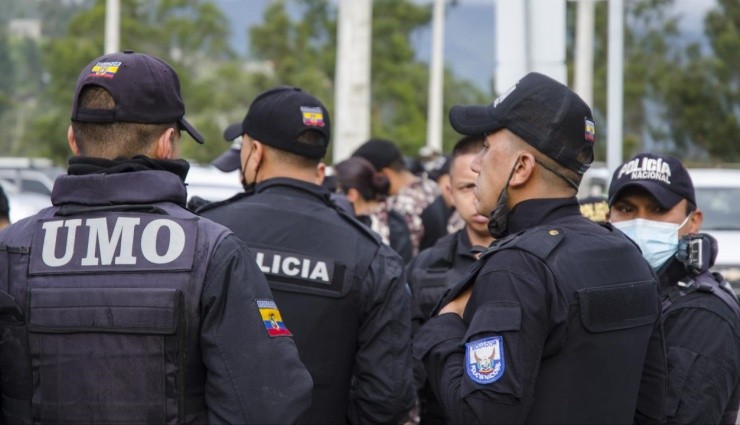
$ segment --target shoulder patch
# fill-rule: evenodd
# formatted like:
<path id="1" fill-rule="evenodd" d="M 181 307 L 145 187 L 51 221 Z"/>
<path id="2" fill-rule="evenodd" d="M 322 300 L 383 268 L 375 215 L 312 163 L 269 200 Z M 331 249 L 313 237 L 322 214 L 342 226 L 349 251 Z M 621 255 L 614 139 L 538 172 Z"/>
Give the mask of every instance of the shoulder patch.
<path id="1" fill-rule="evenodd" d="M 489 384 L 497 381 L 504 375 L 505 369 L 504 346 L 502 336 L 495 336 L 466 343 L 466 371 L 469 378 L 475 382 L 482 384 Z"/>
<path id="2" fill-rule="evenodd" d="M 282 320 L 280 313 L 274 301 L 266 299 L 257 299 L 256 301 L 259 311 L 268 334 L 271 337 L 288 336 L 292 336 L 292 334 Z"/>

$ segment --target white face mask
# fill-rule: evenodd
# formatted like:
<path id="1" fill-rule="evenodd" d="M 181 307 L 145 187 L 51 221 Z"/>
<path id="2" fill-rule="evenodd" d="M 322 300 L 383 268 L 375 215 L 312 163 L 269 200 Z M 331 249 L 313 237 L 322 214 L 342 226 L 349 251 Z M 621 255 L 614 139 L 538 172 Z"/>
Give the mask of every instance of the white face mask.
<path id="1" fill-rule="evenodd" d="M 668 223 L 644 219 L 636 219 L 612 223 L 612 225 L 624 233 L 638 245 L 642 252 L 643 256 L 655 271 L 676 254 L 678 247 L 678 230 L 686 224 L 691 216 L 690 213 L 681 224 Z"/>

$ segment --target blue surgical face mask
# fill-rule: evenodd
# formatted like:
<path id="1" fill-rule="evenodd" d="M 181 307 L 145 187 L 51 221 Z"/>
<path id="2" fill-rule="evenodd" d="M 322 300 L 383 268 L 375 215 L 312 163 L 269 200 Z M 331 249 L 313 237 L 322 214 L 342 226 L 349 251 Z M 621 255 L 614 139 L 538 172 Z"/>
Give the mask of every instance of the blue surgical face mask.
<path id="1" fill-rule="evenodd" d="M 613 225 L 624 233 L 638 245 L 642 252 L 643 256 L 655 271 L 676 254 L 678 247 L 678 230 L 686 224 L 691 215 L 690 213 L 681 224 L 668 223 L 644 219 L 636 219 L 612 223 Z"/>

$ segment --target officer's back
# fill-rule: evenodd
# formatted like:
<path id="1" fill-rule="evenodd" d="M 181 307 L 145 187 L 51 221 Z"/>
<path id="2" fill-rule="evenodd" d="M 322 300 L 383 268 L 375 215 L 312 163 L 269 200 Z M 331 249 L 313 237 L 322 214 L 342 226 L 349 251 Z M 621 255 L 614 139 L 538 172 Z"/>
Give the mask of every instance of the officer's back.
<path id="1" fill-rule="evenodd" d="M 0 373 L 2 377 L 2 422 L 98 423 L 281 423 L 294 421 L 310 402 L 311 380 L 290 337 L 267 328 L 260 315 L 279 315 L 268 286 L 246 246 L 224 227 L 200 218 L 185 210 L 187 161 L 177 159 L 182 128 L 201 144 L 204 139 L 185 120 L 177 75 L 165 61 L 143 54 L 129 52 L 106 55 L 90 63 L 79 76 L 68 139 L 75 157 L 71 158 L 67 174 L 56 179 L 52 195 L 53 206 L 0 232 Z"/>
<path id="2" fill-rule="evenodd" d="M 230 228 L 253 248 L 259 265 L 267 276 L 284 320 L 293 332 L 302 359 L 311 373 L 315 384 L 311 408 L 299 419 L 305 423 L 323 423 L 362 422 L 387 423 L 399 421 L 414 401 L 413 386 L 411 381 L 409 300 L 401 258 L 360 223 L 334 207 L 328 191 L 319 185 L 323 176 L 323 164 L 319 164 L 326 151 L 330 135 L 329 113 L 320 101 L 297 88 L 281 87 L 262 93 L 253 101 L 243 122 L 242 171 L 248 193 L 201 210 L 203 215 Z"/>

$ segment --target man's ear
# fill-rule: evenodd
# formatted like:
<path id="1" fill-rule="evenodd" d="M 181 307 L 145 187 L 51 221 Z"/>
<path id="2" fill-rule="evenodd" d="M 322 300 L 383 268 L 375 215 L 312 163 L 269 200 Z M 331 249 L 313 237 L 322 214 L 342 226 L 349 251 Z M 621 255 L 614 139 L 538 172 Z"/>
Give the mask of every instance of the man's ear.
<path id="1" fill-rule="evenodd" d="M 77 156 L 81 153 L 79 153 L 79 149 L 76 142 L 76 137 L 73 129 L 71 124 L 68 128 L 67 136 L 70 149 L 72 151 L 73 155 Z"/>
<path id="2" fill-rule="evenodd" d="M 326 165 L 324 162 L 320 162 L 317 166 L 316 169 L 316 173 L 315 184 L 320 185 L 322 185 L 324 181 L 326 174 Z"/>
<path id="3" fill-rule="evenodd" d="M 175 132 L 175 128 L 169 128 L 160 135 L 153 147 L 151 153 L 151 157 L 154 159 L 175 159 L 177 152 L 176 147 Z"/>
<path id="4" fill-rule="evenodd" d="M 520 155 L 514 168 L 509 184 L 510 187 L 517 187 L 526 184 L 533 176 L 534 171 L 536 167 L 536 159 L 532 153 L 524 151 Z"/>
<path id="5" fill-rule="evenodd" d="M 688 233 L 699 233 L 703 222 L 703 215 L 702 211 L 697 208 L 697 209 L 693 211 L 688 223 L 687 229 Z"/>

